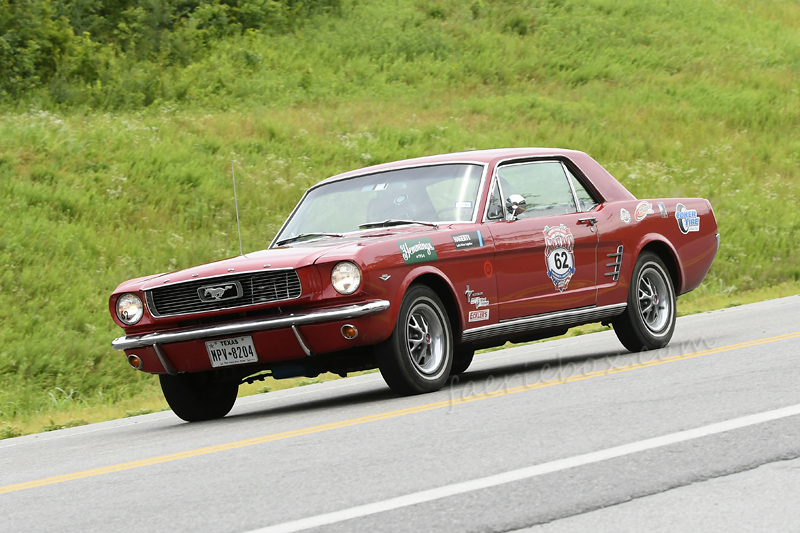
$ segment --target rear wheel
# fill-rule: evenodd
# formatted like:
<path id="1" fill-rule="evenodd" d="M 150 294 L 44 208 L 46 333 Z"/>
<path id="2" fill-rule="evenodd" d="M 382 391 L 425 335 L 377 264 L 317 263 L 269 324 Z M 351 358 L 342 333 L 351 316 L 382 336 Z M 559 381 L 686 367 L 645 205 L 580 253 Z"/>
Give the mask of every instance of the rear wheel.
<path id="1" fill-rule="evenodd" d="M 443 304 L 434 291 L 423 285 L 412 285 L 404 297 L 392 336 L 377 348 L 376 356 L 379 368 L 384 379 L 391 389 L 401 395 L 411 395 L 439 390 L 445 384 L 450 372 L 453 359 L 453 344 L 451 327 Z"/>
<path id="2" fill-rule="evenodd" d="M 214 419 L 224 417 L 232 408 L 236 400 L 238 389 L 238 382 L 232 381 L 223 381 L 214 376 L 212 372 L 202 372 L 198 373 L 171 375 L 163 374 L 159 375 L 162 391 L 169 405 L 175 414 L 186 421 L 191 422 Z"/>
<path id="3" fill-rule="evenodd" d="M 650 252 L 645 252 L 639 256 L 634 267 L 627 303 L 626 311 L 612 322 L 615 331 L 621 343 L 630 351 L 637 352 L 647 349 L 659 349 L 668 344 L 674 332 L 676 313 L 675 293 L 671 279 L 663 262 L 658 256 Z"/>

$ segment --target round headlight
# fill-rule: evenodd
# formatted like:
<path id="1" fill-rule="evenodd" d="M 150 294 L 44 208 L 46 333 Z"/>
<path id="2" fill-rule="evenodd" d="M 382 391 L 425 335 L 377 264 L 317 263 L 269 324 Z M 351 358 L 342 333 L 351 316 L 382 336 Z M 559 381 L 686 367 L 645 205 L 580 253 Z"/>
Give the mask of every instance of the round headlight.
<path id="1" fill-rule="evenodd" d="M 144 306 L 141 300 L 137 295 L 130 293 L 126 293 L 119 297 L 117 301 L 116 308 L 118 318 L 124 323 L 128 325 L 133 325 L 139 322 L 143 315 Z"/>
<path id="2" fill-rule="evenodd" d="M 361 279 L 361 271 L 357 265 L 348 261 L 343 261 L 334 266 L 331 276 L 331 282 L 336 291 L 344 295 L 348 295 L 353 293 L 359 288 Z"/>

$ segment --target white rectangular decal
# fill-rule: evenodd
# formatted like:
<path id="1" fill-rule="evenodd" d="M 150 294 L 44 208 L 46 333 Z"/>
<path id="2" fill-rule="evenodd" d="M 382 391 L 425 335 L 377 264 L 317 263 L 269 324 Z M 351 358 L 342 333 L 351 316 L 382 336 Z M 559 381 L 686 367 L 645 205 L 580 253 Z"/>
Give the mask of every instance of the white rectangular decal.
<path id="1" fill-rule="evenodd" d="M 470 311 L 468 319 L 469 322 L 475 322 L 489 320 L 489 309 L 484 309 L 482 310 Z"/>

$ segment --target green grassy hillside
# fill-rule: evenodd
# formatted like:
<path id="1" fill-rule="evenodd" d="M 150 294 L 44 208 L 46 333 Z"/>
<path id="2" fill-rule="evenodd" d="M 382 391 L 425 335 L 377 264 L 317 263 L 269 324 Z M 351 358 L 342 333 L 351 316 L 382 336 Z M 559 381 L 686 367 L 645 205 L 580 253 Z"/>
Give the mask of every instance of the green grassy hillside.
<path id="1" fill-rule="evenodd" d="M 78 407 L 128 406 L 134 411 L 156 394 L 153 378 L 130 370 L 120 354 L 110 350 L 110 340 L 121 333 L 108 316 L 107 297 L 119 282 L 131 277 L 181 268 L 239 253 L 230 182 L 231 160 L 235 161 L 245 250 L 264 248 L 306 187 L 330 175 L 369 164 L 441 152 L 509 146 L 557 146 L 587 151 L 639 197 L 700 196 L 712 200 L 722 233 L 723 245 L 706 283 L 680 303 L 800 281 L 800 256 L 796 236 L 800 231 L 800 3 L 783 1 L 707 0 L 474 1 L 354 0 L 325 4 L 336 9 L 310 10 L 276 29 L 206 32 L 183 59 L 151 52 L 136 54 L 110 42 L 83 41 L 84 71 L 76 70 L 76 55 L 35 83 L 0 93 L 0 367 L 0 438 L 16 434 L 32 419 L 64 417 Z"/>

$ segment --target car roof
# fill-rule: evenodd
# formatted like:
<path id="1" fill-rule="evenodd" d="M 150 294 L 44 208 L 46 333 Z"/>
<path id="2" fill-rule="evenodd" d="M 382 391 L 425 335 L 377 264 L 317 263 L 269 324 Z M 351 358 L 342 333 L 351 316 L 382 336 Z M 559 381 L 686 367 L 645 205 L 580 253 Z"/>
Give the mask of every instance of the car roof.
<path id="1" fill-rule="evenodd" d="M 357 169 L 336 175 L 321 181 L 317 185 L 350 177 L 384 171 L 398 168 L 431 164 L 456 163 L 464 163 L 471 162 L 485 164 L 493 164 L 506 159 L 527 157 L 558 156 L 570 157 L 587 155 L 582 152 L 558 148 L 540 148 L 512 148 L 477 150 L 433 155 L 390 162 Z"/>

